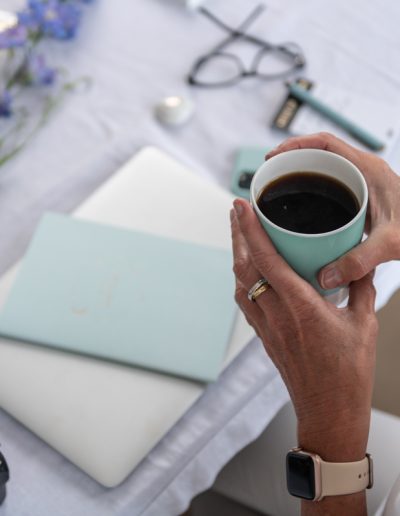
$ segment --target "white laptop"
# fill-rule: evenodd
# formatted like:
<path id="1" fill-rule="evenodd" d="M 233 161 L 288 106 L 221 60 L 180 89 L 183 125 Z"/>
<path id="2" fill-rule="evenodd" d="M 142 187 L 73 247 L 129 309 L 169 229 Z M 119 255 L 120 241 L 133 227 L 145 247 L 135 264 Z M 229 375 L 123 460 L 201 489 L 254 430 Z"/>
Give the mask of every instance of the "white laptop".
<path id="1" fill-rule="evenodd" d="M 0 406 L 101 484 L 111 487 L 121 483 L 157 442 L 203 392 L 204 385 L 170 376 L 23 343 L 0 339 L 0 360 L 2 371 L 0 378 Z M 230 233 L 229 212 L 233 198 L 230 194 L 186 169 L 156 148 L 148 147 L 141 151 L 87 200 L 75 213 L 77 217 L 137 230 L 148 231 L 165 236 L 230 249 Z M 229 345 L 224 366 L 237 354 L 252 337 L 254 333 L 239 314 Z M 0 280 L 0 308 L 4 302 L 18 269 L 18 264 Z"/>

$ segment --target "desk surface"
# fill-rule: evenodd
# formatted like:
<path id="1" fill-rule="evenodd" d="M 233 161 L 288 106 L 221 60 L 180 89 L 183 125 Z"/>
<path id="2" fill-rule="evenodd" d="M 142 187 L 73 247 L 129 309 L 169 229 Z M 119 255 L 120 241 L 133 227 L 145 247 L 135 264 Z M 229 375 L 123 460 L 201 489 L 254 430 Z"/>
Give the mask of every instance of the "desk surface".
<path id="1" fill-rule="evenodd" d="M 54 60 L 68 65 L 74 76 L 87 75 L 93 78 L 92 90 L 70 96 L 25 151 L 0 170 L 0 273 L 4 272 L 23 252 L 41 214 L 48 209 L 69 212 L 82 201 L 138 149 L 147 144 L 157 145 L 200 173 L 210 176 L 228 189 L 234 153 L 242 145 L 274 146 L 283 136 L 267 128 L 286 93 L 282 82 L 245 81 L 234 87 L 221 90 L 190 90 L 184 80 L 193 60 L 219 41 L 223 33 L 202 16 L 179 9 L 172 0 L 121 0 L 117 3 L 97 0 L 89 9 L 77 40 L 70 45 L 55 45 L 50 49 Z M 235 453 L 258 435 L 287 398 L 286 390 L 255 340 L 160 443 L 121 487 L 111 491 L 101 488 L 7 415 L 0 411 L 2 449 L 11 463 L 12 474 L 7 501 L 1 511 L 8 516 L 35 515 L 174 515 L 183 510 L 193 495 L 209 486 L 219 470 Z M 273 42 L 295 41 L 303 46 L 308 62 L 304 75 L 373 99 L 386 99 L 399 112 L 400 64 L 397 56 L 400 40 L 397 24 L 400 6 L 396 0 L 386 0 L 377 5 L 360 1 L 335 0 L 323 14 L 318 0 L 269 0 L 267 10 L 254 25 L 253 32 Z M 184 127 L 168 130 L 159 125 L 153 117 L 153 107 L 164 95 L 190 94 L 196 106 L 195 118 Z M 243 3 L 239 0 L 209 0 L 209 7 L 234 25 L 239 24 L 256 1 Z M 400 272 L 397 264 L 392 264 L 378 273 L 378 306 L 382 305 L 400 284 Z M 400 158 L 394 154 L 389 158 L 394 165 L 400 164 Z"/>

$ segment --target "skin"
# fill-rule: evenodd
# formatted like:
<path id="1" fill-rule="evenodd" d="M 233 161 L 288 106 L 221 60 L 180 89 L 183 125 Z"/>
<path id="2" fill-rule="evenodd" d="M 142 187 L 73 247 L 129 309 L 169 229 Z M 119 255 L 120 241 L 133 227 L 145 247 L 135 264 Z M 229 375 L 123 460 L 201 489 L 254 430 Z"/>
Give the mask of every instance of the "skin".
<path id="1" fill-rule="evenodd" d="M 336 153 L 346 158 L 356 165 L 363 174 L 367 182 L 369 193 L 369 203 L 367 215 L 366 228 L 368 239 L 338 260 L 323 269 L 318 276 L 322 288 L 332 288 L 345 285 L 364 276 L 378 265 L 382 263 L 400 258 L 400 179 L 384 160 L 372 154 L 360 150 L 347 144 L 343 141 L 328 133 L 319 133 L 312 135 L 288 139 L 267 155 L 266 160 L 280 153 L 295 149 L 308 148 L 322 149 Z"/>
<path id="2" fill-rule="evenodd" d="M 306 282 L 293 271 L 276 251 L 248 202 L 240 199 L 235 200 L 231 216 L 232 236 L 236 285 L 235 299 L 260 338 L 268 354 L 280 372 L 293 402 L 298 422 L 298 445 L 320 455 L 324 460 L 335 462 L 357 461 L 365 457 L 369 429 L 375 362 L 376 340 L 378 328 L 374 310 L 375 292 L 372 281 L 374 267 L 380 263 L 400 257 L 400 194 L 400 180 L 383 160 L 358 150 L 331 136 L 324 133 L 306 137 L 289 139 L 267 155 L 267 159 L 286 150 L 302 148 L 319 148 L 338 153 L 355 163 L 364 174 L 368 183 L 370 198 L 367 227 L 369 235 L 368 239 L 341 258 L 321 271 L 319 278 L 322 287 L 329 288 L 350 283 L 350 296 L 347 308 L 338 308 L 326 301 Z M 353 495 L 330 497 L 317 503 L 302 501 L 302 516 L 327 515 L 367 515 L 365 491 Z M 247 299 L 248 290 L 263 276 L 270 282 L 270 288 L 253 302 Z"/>
<path id="3" fill-rule="evenodd" d="M 234 258 L 234 270 L 236 278 L 236 301 L 262 341 L 268 354 L 278 369 L 286 385 L 294 405 L 298 422 L 298 444 L 305 449 L 317 453 L 326 461 L 341 462 L 362 460 L 365 456 L 369 428 L 375 357 L 377 326 L 374 310 L 375 293 L 371 275 L 351 284 L 349 304 L 346 309 L 339 309 L 325 300 L 307 283 L 293 271 L 276 251 L 260 224 L 252 208 L 246 201 L 236 199 L 231 217 Z M 327 498 L 317 504 L 302 501 L 303 515 L 320 514 L 339 514 L 366 515 L 365 493 L 342 497 Z M 248 291 L 260 277 L 267 277 L 272 287 L 253 302 L 247 299 Z"/>

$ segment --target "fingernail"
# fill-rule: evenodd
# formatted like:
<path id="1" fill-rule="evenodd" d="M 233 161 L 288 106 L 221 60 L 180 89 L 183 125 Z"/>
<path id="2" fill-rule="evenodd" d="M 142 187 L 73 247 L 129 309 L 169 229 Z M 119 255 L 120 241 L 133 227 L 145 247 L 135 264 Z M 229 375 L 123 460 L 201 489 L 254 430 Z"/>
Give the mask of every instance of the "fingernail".
<path id="1" fill-rule="evenodd" d="M 323 272 L 321 280 L 322 286 L 324 288 L 329 289 L 334 288 L 340 286 L 343 282 L 343 278 L 341 272 L 335 267 L 329 267 Z"/>
<path id="2" fill-rule="evenodd" d="M 239 201 L 234 201 L 233 206 L 234 204 L 234 207 L 237 217 L 240 217 L 243 211 L 243 207 Z"/>
<path id="3" fill-rule="evenodd" d="M 235 215 L 235 211 L 236 210 L 232 209 L 230 211 L 230 218 L 231 222 L 233 222 Z"/>

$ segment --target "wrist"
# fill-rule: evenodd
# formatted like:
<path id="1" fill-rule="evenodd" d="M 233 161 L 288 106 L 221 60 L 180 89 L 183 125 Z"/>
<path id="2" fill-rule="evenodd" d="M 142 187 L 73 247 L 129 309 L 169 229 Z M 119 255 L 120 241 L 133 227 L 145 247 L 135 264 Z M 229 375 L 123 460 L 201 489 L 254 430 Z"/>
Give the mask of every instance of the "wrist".
<path id="1" fill-rule="evenodd" d="M 327 403 L 325 398 L 323 403 L 315 399 L 295 404 L 298 426 L 298 445 L 308 451 L 316 453 L 324 460 L 330 462 L 342 462 L 362 460 L 365 456 L 368 439 L 371 411 L 371 392 L 367 396 L 365 388 L 362 393 L 337 392 L 331 403 Z"/>
<path id="2" fill-rule="evenodd" d="M 349 462 L 361 460 L 365 457 L 368 440 L 370 421 L 370 409 L 358 414 L 342 412 L 340 415 L 331 414 L 318 418 L 311 418 L 305 421 L 300 419 L 298 422 L 298 445 L 306 450 L 320 455 L 323 460 L 330 462 Z"/>
<path id="3" fill-rule="evenodd" d="M 373 481 L 372 458 L 363 456 L 360 460 L 350 454 L 334 456 L 328 461 L 304 450 L 294 450 L 289 451 L 287 458 L 287 478 L 289 494 L 302 498 L 302 515 L 326 515 L 348 514 L 353 516 L 366 515 L 365 494 L 365 489 L 371 487 Z"/>
<path id="4" fill-rule="evenodd" d="M 305 450 L 318 454 L 324 461 L 331 462 L 350 462 L 362 460 L 365 456 L 367 450 L 367 446 L 369 429 L 369 423 L 360 424 L 359 426 L 347 425 L 344 423 L 328 429 L 320 430 L 317 428 L 310 429 L 309 425 L 298 425 L 298 445 Z"/>

